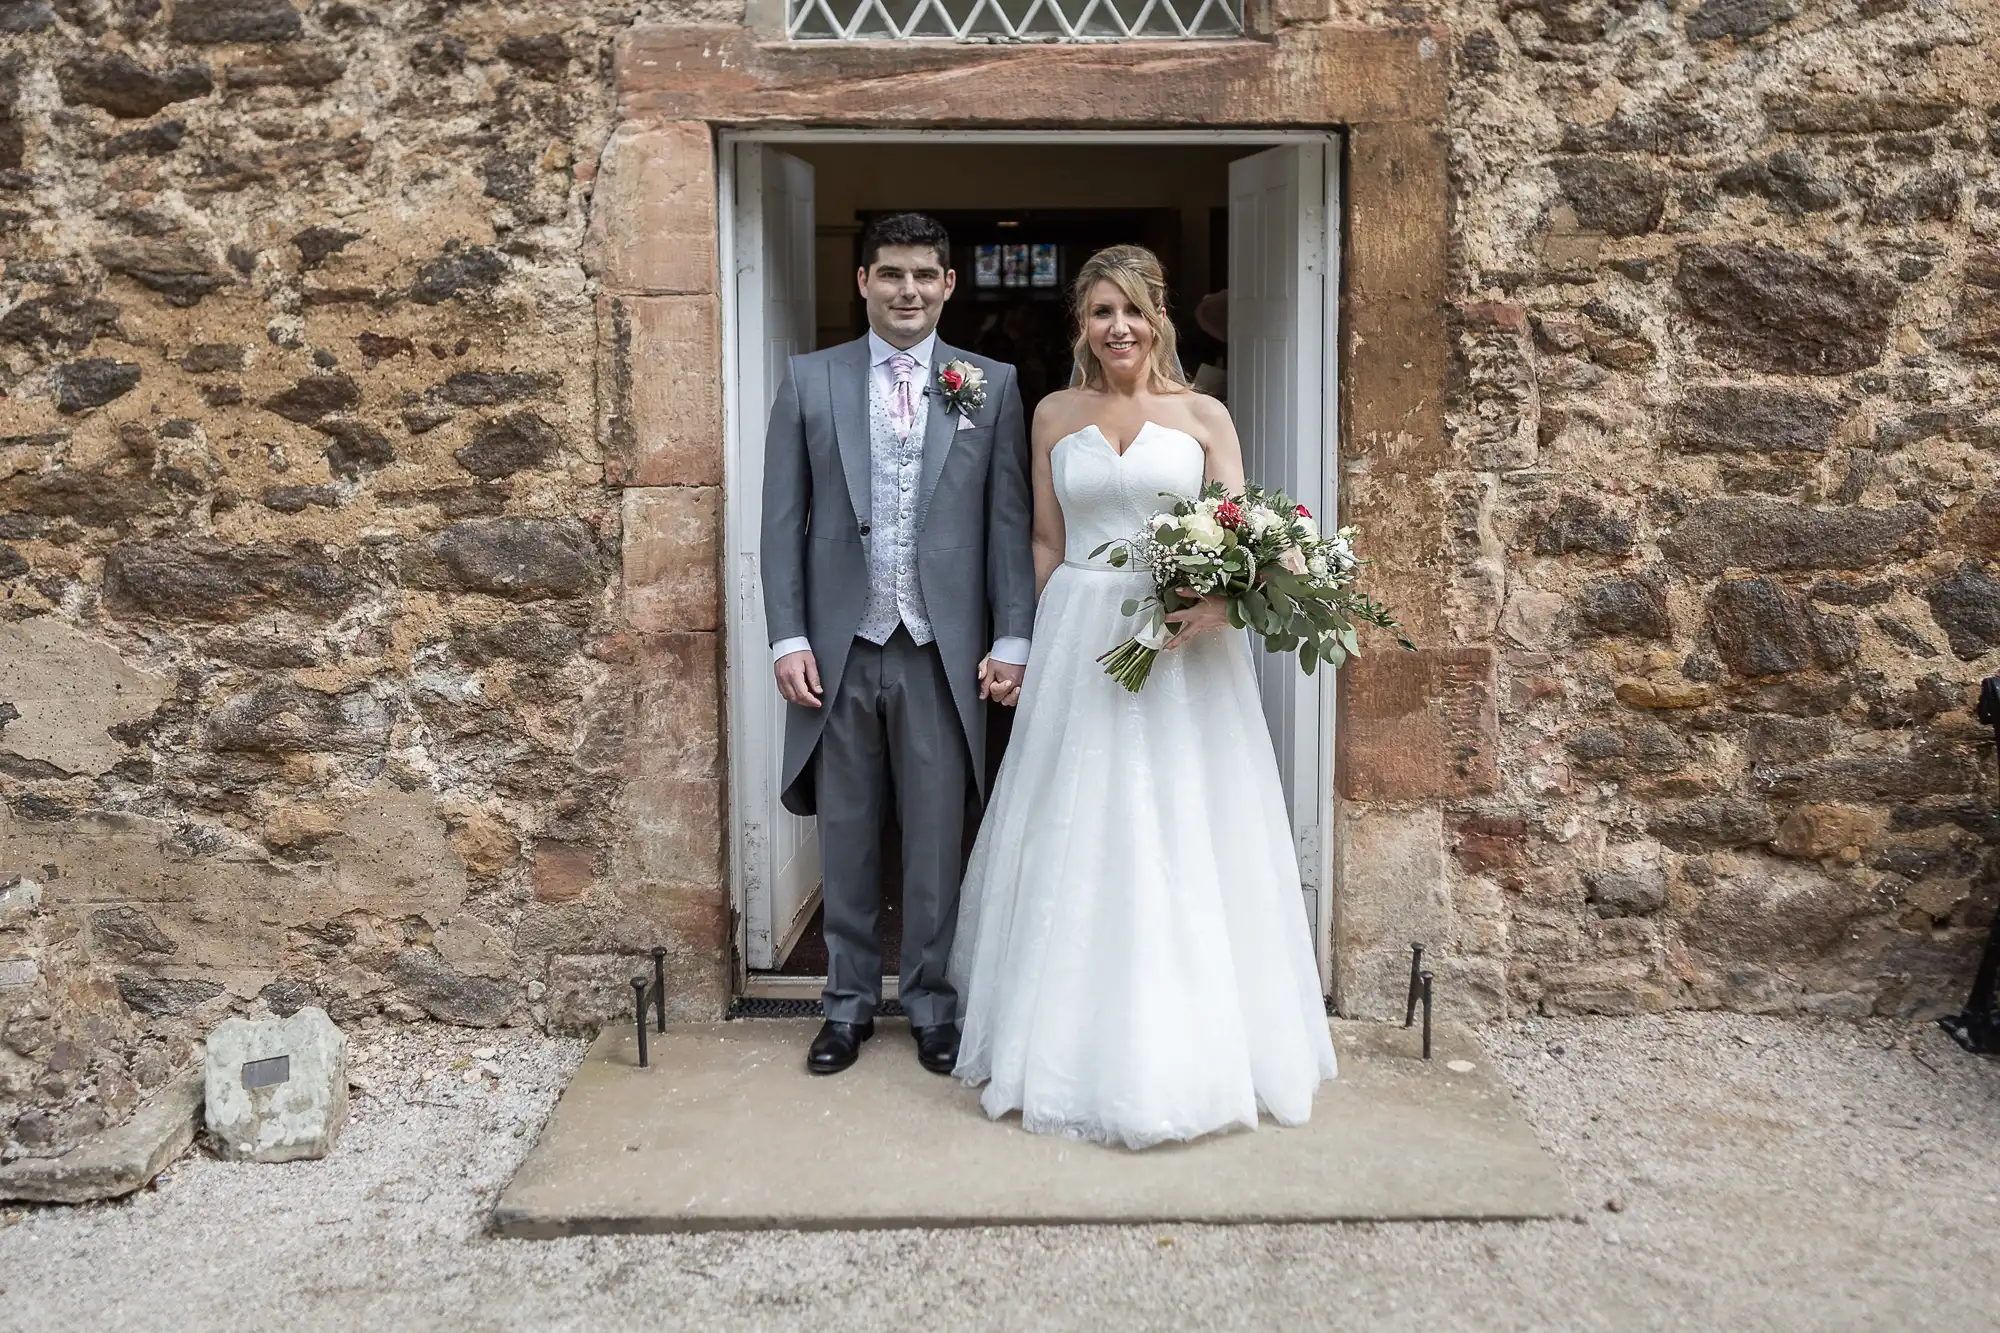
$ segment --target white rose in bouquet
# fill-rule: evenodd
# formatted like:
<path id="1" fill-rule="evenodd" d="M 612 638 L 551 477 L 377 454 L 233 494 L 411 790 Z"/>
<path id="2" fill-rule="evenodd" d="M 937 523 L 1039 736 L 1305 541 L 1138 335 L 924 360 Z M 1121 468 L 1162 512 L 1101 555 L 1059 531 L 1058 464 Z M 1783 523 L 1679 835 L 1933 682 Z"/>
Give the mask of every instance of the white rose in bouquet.
<path id="1" fill-rule="evenodd" d="M 1143 689 L 1171 634 L 1164 622 L 1191 597 L 1214 596 L 1227 601 L 1231 622 L 1246 628 L 1267 652 L 1295 654 L 1307 675 L 1321 665 L 1335 669 L 1360 652 L 1356 628 L 1362 624 L 1395 631 L 1401 627 L 1388 610 L 1353 585 L 1361 563 L 1354 553 L 1354 528 L 1337 526 L 1324 535 L 1310 511 L 1280 490 L 1247 486 L 1241 496 L 1231 496 L 1220 483 L 1209 482 L 1198 498 L 1176 500 L 1169 512 L 1154 515 L 1135 537 L 1104 543 L 1093 556 L 1116 545 L 1111 564 L 1122 568 L 1127 557 L 1140 558 L 1151 576 L 1152 594 L 1125 600 L 1122 614 L 1139 618 L 1134 634 L 1099 657 L 1107 673 L 1129 692 Z M 1414 646 L 1399 634 L 1396 641 L 1408 650 Z"/>
<path id="2" fill-rule="evenodd" d="M 1197 511 L 1181 520 L 1181 525 L 1189 540 L 1198 547 L 1207 550 L 1220 550 L 1224 543 L 1224 530 L 1211 513 Z"/>

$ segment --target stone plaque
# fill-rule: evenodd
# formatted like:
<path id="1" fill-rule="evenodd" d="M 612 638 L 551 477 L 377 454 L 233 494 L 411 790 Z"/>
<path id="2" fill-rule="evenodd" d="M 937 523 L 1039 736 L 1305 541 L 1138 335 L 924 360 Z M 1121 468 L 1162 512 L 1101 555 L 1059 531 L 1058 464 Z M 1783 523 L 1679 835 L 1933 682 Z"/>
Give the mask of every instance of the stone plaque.
<path id="1" fill-rule="evenodd" d="M 336 1145 L 349 1114 L 344 1037 L 322 1009 L 309 1006 L 282 1020 L 226 1019 L 211 1032 L 206 1044 L 204 1106 L 207 1125 L 219 1154 L 225 1159 L 276 1162 L 323 1157 Z"/>
<path id="2" fill-rule="evenodd" d="M 247 1062 L 242 1067 L 241 1085 L 246 1089 L 255 1089 L 274 1086 L 288 1082 L 290 1078 L 290 1056 L 286 1054 Z"/>

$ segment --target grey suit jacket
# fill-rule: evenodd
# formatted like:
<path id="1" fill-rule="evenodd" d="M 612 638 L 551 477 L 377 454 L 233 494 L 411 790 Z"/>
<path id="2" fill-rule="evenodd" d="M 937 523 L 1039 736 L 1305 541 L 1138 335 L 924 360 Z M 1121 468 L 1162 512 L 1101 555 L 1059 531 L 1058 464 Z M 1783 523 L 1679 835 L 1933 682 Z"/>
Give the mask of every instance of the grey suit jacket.
<path id="1" fill-rule="evenodd" d="M 1036 602 L 1031 541 L 1032 501 L 1025 422 L 1014 367 L 950 347 L 939 340 L 933 354 L 918 513 L 917 556 L 919 583 L 983 795 L 985 707 L 978 697 L 977 667 L 996 637 L 1030 637 Z M 774 405 L 767 434 L 760 560 L 769 641 L 802 636 L 811 641 L 827 706 L 836 696 L 870 585 L 863 541 L 870 529 L 871 475 L 868 406 L 869 344 L 866 339 L 792 358 Z M 816 811 L 811 759 L 820 741 L 826 710 L 788 705 L 782 774 L 784 806 L 802 816 Z M 965 430 L 944 406 L 935 375 L 954 358 L 969 361 L 986 373 L 987 397 Z"/>

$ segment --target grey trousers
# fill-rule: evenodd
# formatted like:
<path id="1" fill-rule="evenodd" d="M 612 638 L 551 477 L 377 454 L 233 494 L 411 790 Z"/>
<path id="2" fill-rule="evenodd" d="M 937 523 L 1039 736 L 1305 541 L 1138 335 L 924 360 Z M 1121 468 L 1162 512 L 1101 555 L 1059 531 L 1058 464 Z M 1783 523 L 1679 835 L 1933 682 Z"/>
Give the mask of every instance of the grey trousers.
<path id="1" fill-rule="evenodd" d="M 818 743 L 816 788 L 823 871 L 824 926 L 829 974 L 823 995 L 826 1017 L 838 1022 L 871 1020 L 879 1003 L 882 959 L 878 933 L 883 825 L 888 801 L 893 798 L 902 832 L 903 926 L 900 971 L 900 1002 L 913 1025 L 933 1026 L 957 1021 L 957 996 L 945 974 L 957 918 L 965 825 L 971 776 L 966 739 L 936 646 L 918 646 L 900 626 L 885 646 L 856 638 Z"/>

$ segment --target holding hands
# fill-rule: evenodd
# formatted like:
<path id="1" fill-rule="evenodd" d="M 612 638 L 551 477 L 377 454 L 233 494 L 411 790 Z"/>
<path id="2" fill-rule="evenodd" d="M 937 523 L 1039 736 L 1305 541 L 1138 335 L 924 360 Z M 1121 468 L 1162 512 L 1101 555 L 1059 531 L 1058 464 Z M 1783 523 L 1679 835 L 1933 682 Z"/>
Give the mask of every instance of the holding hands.
<path id="1" fill-rule="evenodd" d="M 814 654 L 807 649 L 778 658 L 774 666 L 774 674 L 779 691 L 786 701 L 799 706 L 817 709 L 822 706 L 823 689 Z M 997 662 L 989 657 L 981 661 L 977 671 L 981 698 L 1010 707 L 1017 705 L 1025 673 L 1025 666 Z"/>
<path id="2" fill-rule="evenodd" d="M 1017 665 L 998 662 L 989 656 L 980 663 L 978 670 L 981 697 L 1008 707 L 1017 706 L 1026 669 L 1025 665 Z"/>

